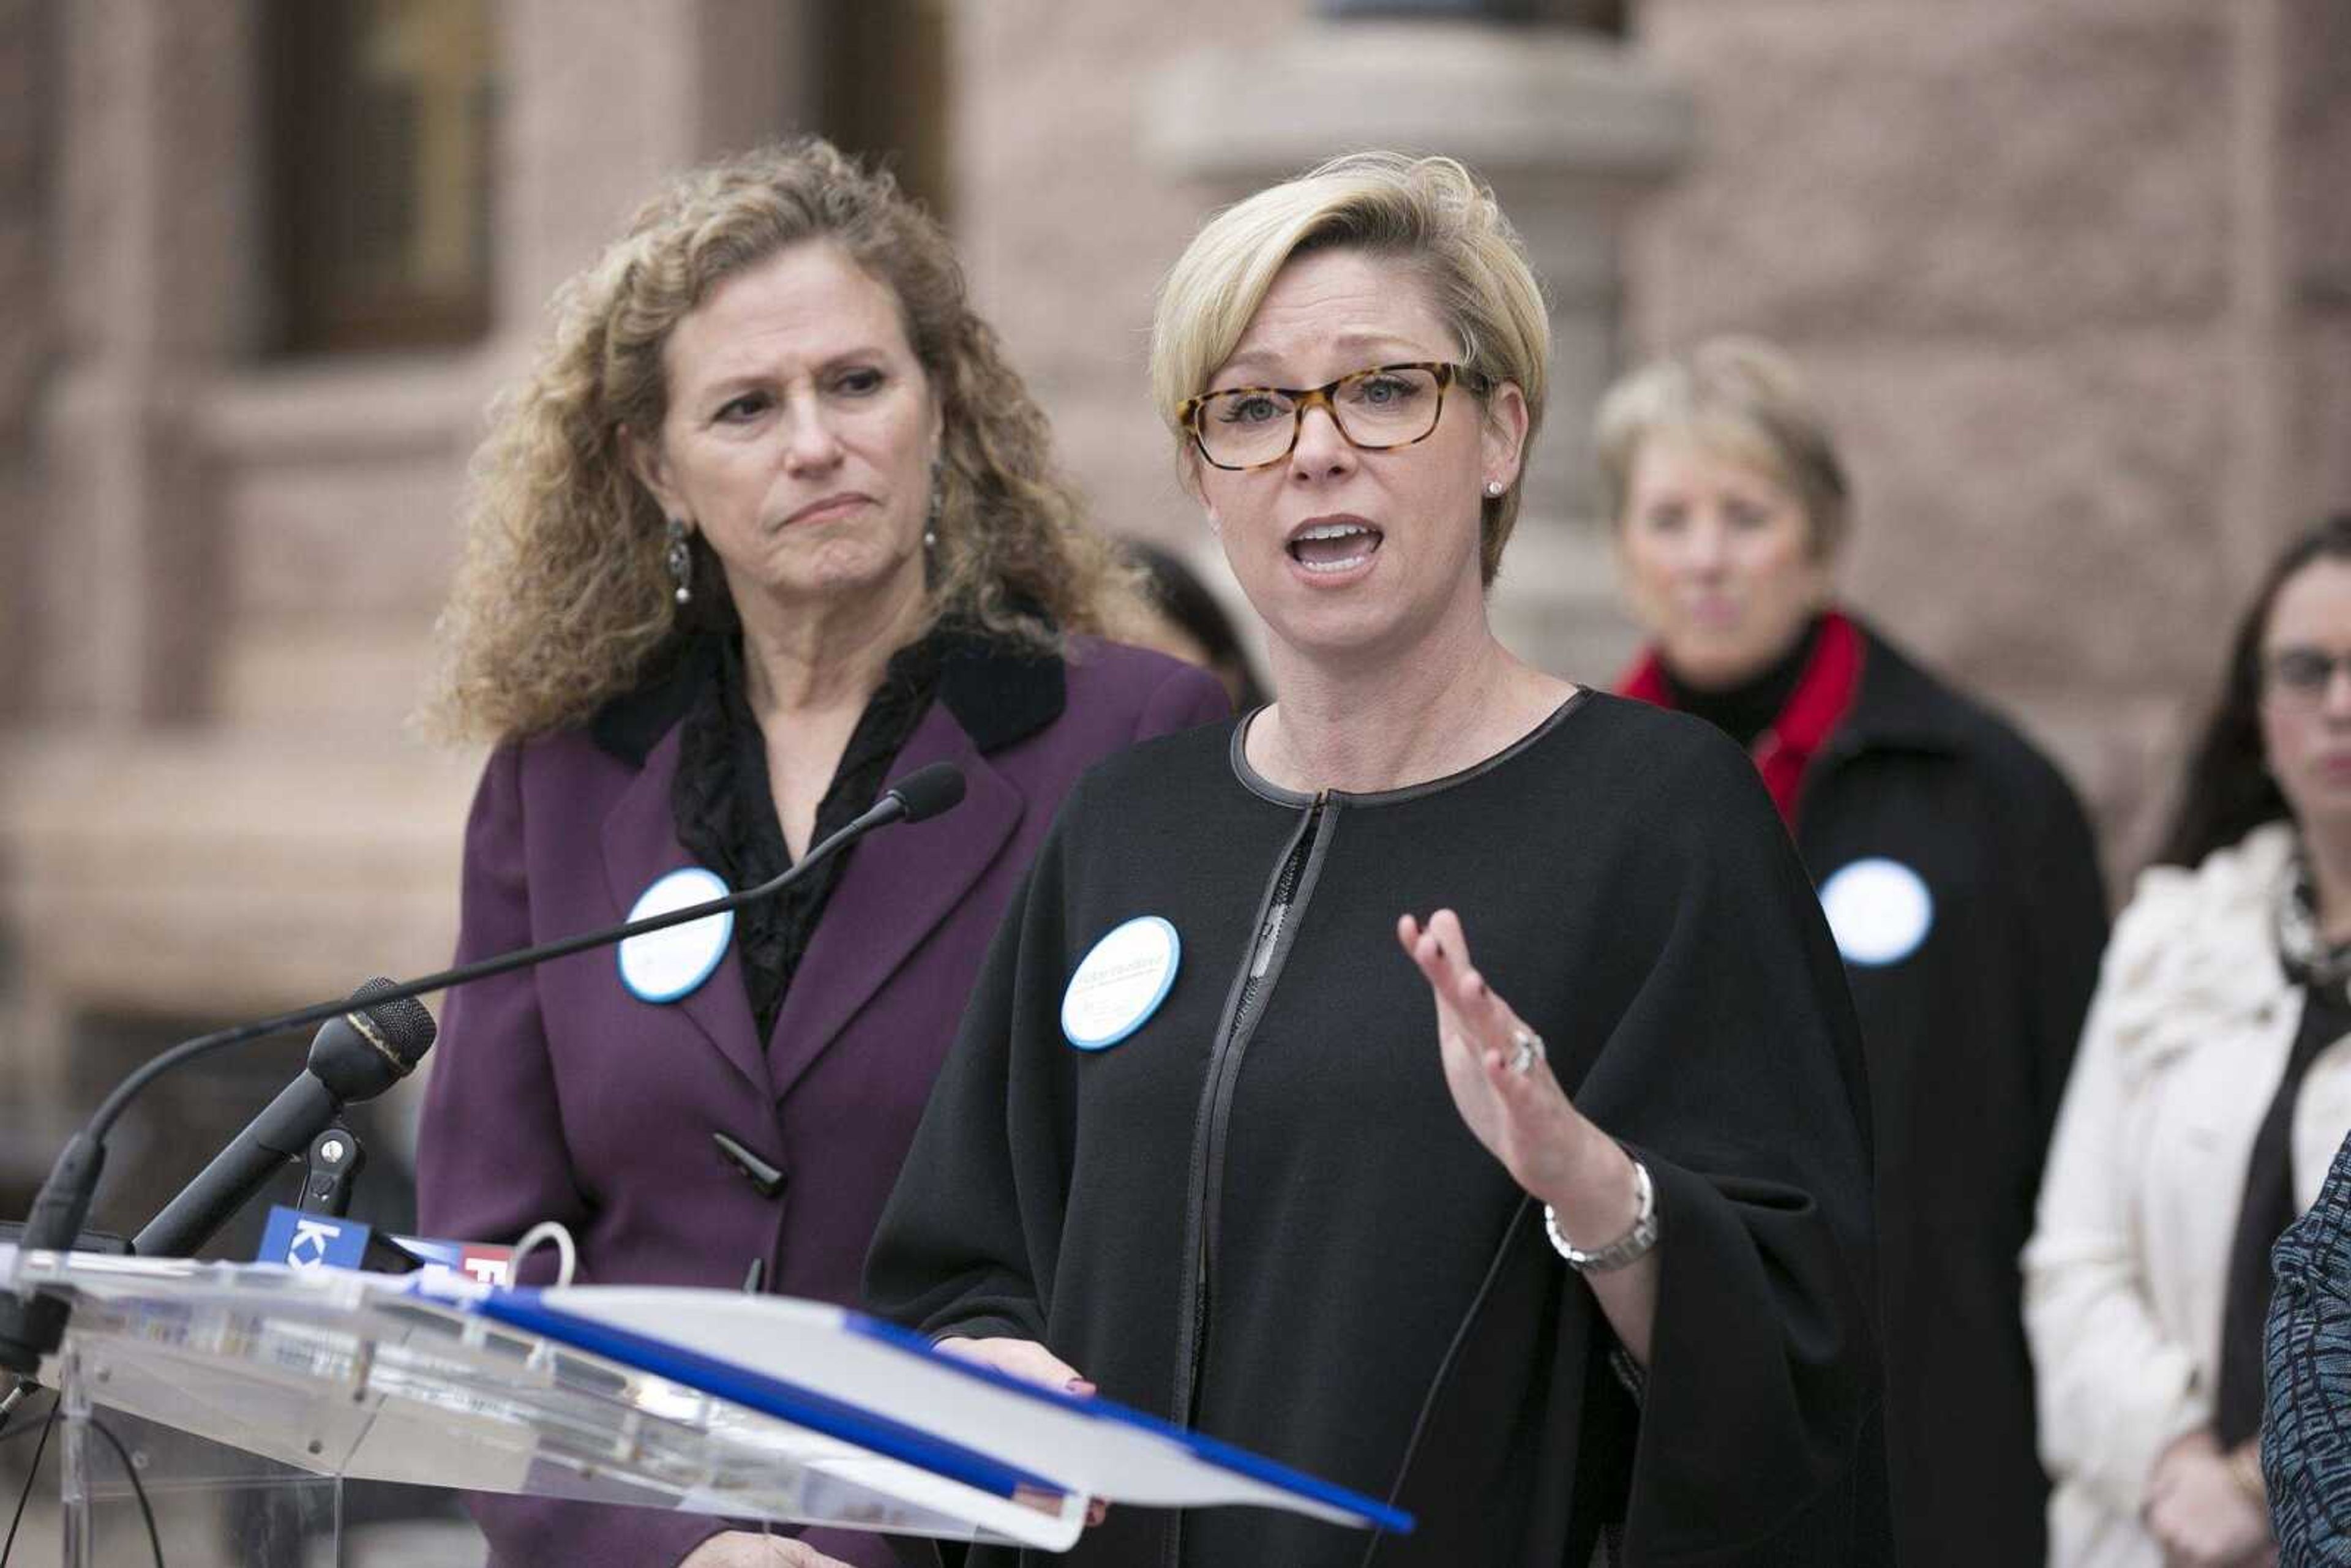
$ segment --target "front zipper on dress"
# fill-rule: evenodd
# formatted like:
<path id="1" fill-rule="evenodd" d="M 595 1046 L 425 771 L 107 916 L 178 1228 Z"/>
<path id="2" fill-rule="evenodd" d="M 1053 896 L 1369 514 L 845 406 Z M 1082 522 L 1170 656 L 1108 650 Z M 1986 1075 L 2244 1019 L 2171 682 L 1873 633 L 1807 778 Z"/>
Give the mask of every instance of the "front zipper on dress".
<path id="1" fill-rule="evenodd" d="M 1211 1261 L 1216 1252 L 1217 1215 L 1221 1203 L 1222 1168 L 1231 1106 L 1242 1058 L 1300 923 L 1329 839 L 1322 830 L 1330 804 L 1327 790 L 1316 793 L 1277 867 L 1214 1045 L 1197 1113 L 1189 1185 L 1184 1267 L 1189 1277 L 1188 1311 L 1178 1348 L 1173 1415 L 1184 1426 L 1192 1426 L 1207 1340 Z M 1181 1513 L 1169 1525 L 1165 1563 L 1173 1568 L 1180 1559 Z"/>

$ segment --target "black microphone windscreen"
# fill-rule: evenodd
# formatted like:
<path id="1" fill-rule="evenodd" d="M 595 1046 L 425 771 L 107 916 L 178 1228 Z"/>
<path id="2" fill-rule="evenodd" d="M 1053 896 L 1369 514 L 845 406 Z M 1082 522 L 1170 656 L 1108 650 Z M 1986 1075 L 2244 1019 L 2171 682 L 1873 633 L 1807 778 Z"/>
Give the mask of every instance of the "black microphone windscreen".
<path id="1" fill-rule="evenodd" d="M 438 1030 L 430 1012 L 419 999 L 411 997 L 371 1006 L 370 998 L 399 988 L 394 981 L 378 977 L 366 981 L 351 994 L 354 1013 L 362 1013 L 381 1040 L 381 1045 L 402 1062 L 413 1068 L 434 1044 Z"/>
<path id="2" fill-rule="evenodd" d="M 961 801 L 966 794 L 966 779 L 960 769 L 951 763 L 938 762 L 921 768 L 893 785 L 886 793 L 897 797 L 904 807 L 904 821 L 922 821 L 947 810 Z"/>

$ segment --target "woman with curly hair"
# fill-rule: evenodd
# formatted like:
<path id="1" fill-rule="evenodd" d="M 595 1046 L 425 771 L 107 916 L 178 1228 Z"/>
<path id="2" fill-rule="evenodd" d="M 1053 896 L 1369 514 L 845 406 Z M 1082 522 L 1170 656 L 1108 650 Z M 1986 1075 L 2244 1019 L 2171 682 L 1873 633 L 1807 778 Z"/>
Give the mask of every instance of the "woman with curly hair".
<path id="1" fill-rule="evenodd" d="M 1067 788 L 1087 766 L 1133 742 L 1221 715 L 1222 692 L 1201 672 L 1100 638 L 1130 618 L 1133 590 L 1052 465 L 1045 421 L 969 303 L 945 233 L 893 187 L 820 141 L 800 140 L 689 172 L 644 209 L 623 237 L 558 296 L 553 340 L 486 443 L 430 719 L 440 734 L 496 743 L 467 828 L 459 960 L 619 921 L 651 893 L 746 887 L 771 878 L 872 804 L 889 780 L 943 759 L 963 769 L 967 797 L 949 817 L 880 834 L 758 904 L 683 973 L 649 976 L 598 950 L 461 989 L 449 999 L 420 1140 L 420 1215 L 432 1234 L 492 1240 L 558 1219 L 578 1238 L 580 1279 L 737 1289 L 747 1280 L 797 1297 L 853 1301 L 862 1259 L 992 932 Z M 498 1561 L 593 1564 L 888 1563 L 878 1539 L 816 1529 L 783 1543 L 691 1514 L 488 1498 L 475 1506 Z"/>

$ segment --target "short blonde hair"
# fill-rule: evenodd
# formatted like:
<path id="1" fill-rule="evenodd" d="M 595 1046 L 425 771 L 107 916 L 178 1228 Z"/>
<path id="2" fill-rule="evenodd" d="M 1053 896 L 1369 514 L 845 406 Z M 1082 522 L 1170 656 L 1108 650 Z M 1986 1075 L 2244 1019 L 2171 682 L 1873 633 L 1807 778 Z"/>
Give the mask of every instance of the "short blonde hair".
<path id="1" fill-rule="evenodd" d="M 1659 358 L 1625 375 L 1606 392 L 1595 414 L 1595 454 L 1606 516 L 1621 527 L 1629 503 L 1632 472 L 1643 444 L 1655 435 L 1677 436 L 1767 474 L 1796 497 L 1805 512 L 1814 559 L 1830 559 L 1841 546 L 1850 520 L 1850 490 L 1824 418 L 1792 359 L 1776 346 L 1752 337 L 1719 337 L 1703 342 L 1685 355 Z"/>
<path id="2" fill-rule="evenodd" d="M 1295 256 L 1322 249 L 1356 249 L 1406 263 L 1427 282 L 1431 302 L 1461 345 L 1463 364 L 1493 383 L 1515 382 L 1526 401 L 1530 445 L 1541 423 L 1546 392 L 1549 333 L 1547 308 L 1520 238 L 1488 187 L 1455 159 L 1371 152 L 1345 155 L 1223 210 L 1201 230 L 1170 272 L 1158 295 L 1151 350 L 1151 384 L 1155 405 L 1185 454 L 1191 441 L 1178 411 L 1233 353 L 1280 269 Z M 1481 572 L 1491 583 L 1520 509 L 1520 486 L 1516 479 L 1500 497 L 1481 497 Z"/>
<path id="3" fill-rule="evenodd" d="M 690 627 L 681 616 L 664 566 L 664 517 L 627 464 L 621 431 L 659 431 L 669 396 L 663 354 L 671 331 L 722 283 L 801 243 L 830 242 L 890 291 L 943 416 L 929 587 L 932 616 L 1043 651 L 1061 651 L 1065 633 L 1116 632 L 1140 612 L 1134 573 L 1085 523 L 1077 493 L 1057 466 L 1044 415 L 968 301 L 963 273 L 943 228 L 899 191 L 888 172 L 866 167 L 818 138 L 800 137 L 681 173 L 639 212 L 628 233 L 556 295 L 553 331 L 526 382 L 501 396 L 475 464 L 458 578 L 440 623 L 441 663 L 423 711 L 427 731 L 449 738 L 513 739 L 578 724 L 639 681 Z M 694 619 L 732 621 L 724 580 L 697 531 Z"/>

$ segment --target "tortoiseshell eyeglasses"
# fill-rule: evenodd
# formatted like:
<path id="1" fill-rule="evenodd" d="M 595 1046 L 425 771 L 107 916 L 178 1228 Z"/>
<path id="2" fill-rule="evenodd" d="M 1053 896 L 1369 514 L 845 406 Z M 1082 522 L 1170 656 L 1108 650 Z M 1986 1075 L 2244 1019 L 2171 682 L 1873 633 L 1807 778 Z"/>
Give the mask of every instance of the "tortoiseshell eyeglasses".
<path id="1" fill-rule="evenodd" d="M 1214 466 L 1236 472 L 1259 468 L 1281 462 L 1295 449 L 1304 411 L 1319 403 L 1327 409 L 1343 437 L 1361 450 L 1388 450 L 1423 441 L 1437 427 L 1447 389 L 1457 382 L 1479 394 L 1489 387 L 1488 377 L 1455 362 L 1409 362 L 1362 370 L 1312 389 L 1247 387 L 1213 391 L 1190 399 L 1177 412 L 1205 460 Z"/>

